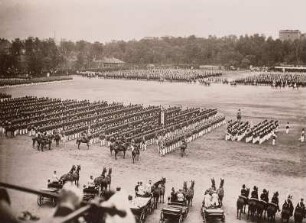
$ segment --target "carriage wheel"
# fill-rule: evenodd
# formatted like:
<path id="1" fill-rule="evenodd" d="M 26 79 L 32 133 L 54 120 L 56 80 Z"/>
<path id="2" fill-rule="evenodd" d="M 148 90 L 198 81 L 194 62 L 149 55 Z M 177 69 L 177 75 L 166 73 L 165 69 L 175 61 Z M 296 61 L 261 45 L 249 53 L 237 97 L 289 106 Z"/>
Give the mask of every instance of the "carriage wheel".
<path id="1" fill-rule="evenodd" d="M 144 223 L 145 221 L 145 219 L 146 215 L 144 211 L 142 211 L 140 216 L 139 221 L 140 223 Z"/>
<path id="2" fill-rule="evenodd" d="M 57 203 L 57 201 L 54 197 L 54 199 L 52 199 L 52 206 L 55 207 L 56 207 Z"/>
<path id="3" fill-rule="evenodd" d="M 203 221 L 203 223 L 206 223 L 207 221 L 206 216 L 204 210 L 202 213 Z"/>
<path id="4" fill-rule="evenodd" d="M 37 198 L 37 202 L 38 206 L 42 206 L 43 202 L 43 198 L 44 199 L 42 195 L 39 195 Z"/>
<path id="5" fill-rule="evenodd" d="M 224 214 L 221 220 L 223 222 L 225 222 L 225 216 Z"/>
<path id="6" fill-rule="evenodd" d="M 160 217 L 160 221 L 158 222 L 163 223 L 164 221 L 164 217 L 162 212 L 161 211 Z"/>
<path id="7" fill-rule="evenodd" d="M 179 218 L 179 223 L 182 223 L 183 221 L 183 215 L 181 214 Z"/>

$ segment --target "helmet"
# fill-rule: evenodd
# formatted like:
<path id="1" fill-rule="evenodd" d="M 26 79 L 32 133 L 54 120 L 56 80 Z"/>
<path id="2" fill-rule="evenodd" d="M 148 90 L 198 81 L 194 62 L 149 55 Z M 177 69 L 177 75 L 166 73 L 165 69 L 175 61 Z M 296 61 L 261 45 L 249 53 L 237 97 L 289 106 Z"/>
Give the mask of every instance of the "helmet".
<path id="1" fill-rule="evenodd" d="M 267 193 L 267 190 L 265 189 L 263 189 L 263 193 Z"/>
<path id="2" fill-rule="evenodd" d="M 242 188 L 245 188 L 245 184 L 244 185 L 243 183 Z"/>
<path id="3" fill-rule="evenodd" d="M 257 191 L 258 188 L 255 186 L 254 185 L 253 190 Z"/>

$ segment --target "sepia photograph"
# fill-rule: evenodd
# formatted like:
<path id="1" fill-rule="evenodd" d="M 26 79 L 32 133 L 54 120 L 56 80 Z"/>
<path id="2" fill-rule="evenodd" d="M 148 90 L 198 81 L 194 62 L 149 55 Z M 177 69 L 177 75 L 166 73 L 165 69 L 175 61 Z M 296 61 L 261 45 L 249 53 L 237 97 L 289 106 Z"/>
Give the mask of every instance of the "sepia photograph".
<path id="1" fill-rule="evenodd" d="M 272 223 L 306 223 L 306 144 L 305 140 L 306 112 L 306 0 L 0 0 L 0 223 Z"/>

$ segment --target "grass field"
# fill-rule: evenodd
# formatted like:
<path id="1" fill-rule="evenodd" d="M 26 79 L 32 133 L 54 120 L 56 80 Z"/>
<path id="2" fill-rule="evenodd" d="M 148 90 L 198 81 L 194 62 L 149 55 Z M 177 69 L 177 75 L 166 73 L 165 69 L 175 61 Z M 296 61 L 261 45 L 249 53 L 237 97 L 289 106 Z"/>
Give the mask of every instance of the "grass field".
<path id="1" fill-rule="evenodd" d="M 72 164 L 81 164 L 82 168 L 80 181 L 82 185 L 86 183 L 90 175 L 98 176 L 104 166 L 113 168 L 112 189 L 119 185 L 133 195 L 136 182 L 140 181 L 157 180 L 163 176 L 167 178 L 166 190 L 169 195 L 171 187 L 181 188 L 184 180 L 195 180 L 195 191 L 194 204 L 185 222 L 201 222 L 200 209 L 204 191 L 210 186 L 210 178 L 215 176 L 218 186 L 220 177 L 225 178 L 225 190 L 224 207 L 226 214 L 226 222 L 240 222 L 236 217 L 236 200 L 243 183 L 248 187 L 259 186 L 260 193 L 264 187 L 271 192 L 279 191 L 281 204 L 288 193 L 292 193 L 294 205 L 298 202 L 299 198 L 306 195 L 306 145 L 298 141 L 302 128 L 306 126 L 306 89 L 293 90 L 289 89 L 273 89 L 269 87 L 238 86 L 234 87 L 228 85 L 214 84 L 209 87 L 194 84 L 176 83 L 162 83 L 147 81 L 142 82 L 138 81 L 90 79 L 75 77 L 73 81 L 0 89 L 1 92 L 9 93 L 16 97 L 31 95 L 48 97 L 114 101 L 129 103 L 150 104 L 167 106 L 172 105 L 180 105 L 184 107 L 210 107 L 217 108 L 226 115 L 227 120 L 234 118 L 239 107 L 242 111 L 242 117 L 254 124 L 265 119 L 277 119 L 280 123 L 280 129 L 277 140 L 277 145 L 273 147 L 270 140 L 261 145 L 248 144 L 241 142 L 228 142 L 224 140 L 225 130 L 224 126 L 188 145 L 187 157 L 181 158 L 178 151 L 160 158 L 154 145 L 146 151 L 142 153 L 140 162 L 132 165 L 130 153 L 125 160 L 120 157 L 116 161 L 110 155 L 108 149 L 94 144 L 89 151 L 84 147 L 79 151 L 76 147 L 75 142 L 70 142 L 65 146 L 42 153 L 32 149 L 30 137 L 24 136 L 19 136 L 13 139 L 0 139 L 0 180 L 36 188 L 45 188 L 47 179 L 51 177 L 53 170 L 57 170 L 59 175 L 67 172 Z M 36 203 L 36 196 L 10 191 L 13 204 L 17 211 L 29 210 L 41 216 L 47 216 L 53 213 L 50 206 L 39 208 Z M 165 205 L 161 205 L 148 218 L 146 222 L 158 222 L 160 214 L 160 209 Z M 284 126 L 289 120 L 291 129 L 288 135 L 284 133 Z M 244 215 L 242 222 L 248 221 Z"/>

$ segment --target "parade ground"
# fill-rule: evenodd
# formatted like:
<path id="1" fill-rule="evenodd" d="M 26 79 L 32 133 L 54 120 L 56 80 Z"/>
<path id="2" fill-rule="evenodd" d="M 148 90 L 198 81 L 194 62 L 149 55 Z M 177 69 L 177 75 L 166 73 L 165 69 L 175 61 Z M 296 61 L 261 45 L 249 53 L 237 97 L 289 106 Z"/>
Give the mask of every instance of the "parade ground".
<path id="1" fill-rule="evenodd" d="M 226 124 L 219 128 L 188 144 L 186 157 L 180 157 L 179 150 L 162 157 L 158 154 L 157 145 L 149 146 L 146 151 L 141 151 L 140 160 L 133 164 L 131 158 L 131 154 L 129 150 L 125 159 L 120 155 L 117 160 L 110 155 L 109 148 L 102 147 L 98 144 L 91 145 L 88 151 L 84 144 L 79 151 L 74 140 L 58 147 L 53 142 L 52 149 L 40 152 L 32 148 L 32 138 L 26 135 L 0 139 L 0 179 L 5 182 L 29 187 L 35 189 L 45 188 L 55 169 L 59 176 L 67 173 L 73 165 L 81 165 L 80 178 L 80 188 L 87 183 L 90 175 L 96 176 L 100 175 L 104 167 L 113 169 L 111 188 L 120 187 L 131 195 L 135 196 L 134 187 L 138 181 L 148 182 L 148 180 L 157 181 L 162 177 L 166 178 L 166 201 L 172 187 L 176 189 L 182 188 L 184 181 L 195 180 L 195 192 L 192 206 L 185 222 L 202 222 L 200 211 L 205 190 L 211 186 L 210 179 L 215 177 L 217 187 L 222 177 L 225 181 L 224 187 L 225 193 L 223 204 L 225 212 L 226 222 L 231 223 L 248 221 L 245 214 L 240 221 L 236 219 L 236 201 L 243 184 L 252 189 L 256 184 L 260 194 L 264 188 L 270 192 L 270 199 L 274 192 L 278 191 L 280 195 L 280 205 L 282 205 L 287 195 L 292 193 L 294 207 L 301 198 L 306 198 L 306 144 L 299 141 L 302 129 L 306 127 L 306 88 L 297 89 L 287 88 L 277 89 L 266 86 L 233 86 L 225 84 L 213 84 L 208 87 L 197 84 L 126 80 L 121 80 L 75 77 L 70 81 L 5 88 L 1 88 L 0 91 L 10 94 L 14 97 L 30 96 L 97 101 L 102 100 L 145 105 L 154 105 L 210 108 L 216 108 L 225 115 L 227 122 L 231 119 L 236 119 L 237 110 L 241 109 L 242 119 L 255 124 L 267 119 L 278 120 L 280 124 L 275 147 L 270 140 L 260 145 L 242 142 L 225 141 Z M 18 212 L 27 210 L 41 217 L 53 215 L 54 209 L 50 206 L 38 207 L 36 201 L 37 197 L 33 195 L 9 190 L 14 209 Z M 158 204 L 158 208 L 145 221 L 149 223 L 159 222 L 160 210 L 167 204 Z M 289 134 L 285 134 L 285 126 L 288 121 L 290 126 Z M 279 221 L 280 212 L 277 212 L 277 221 Z M 292 217 L 289 222 L 294 222 Z"/>

